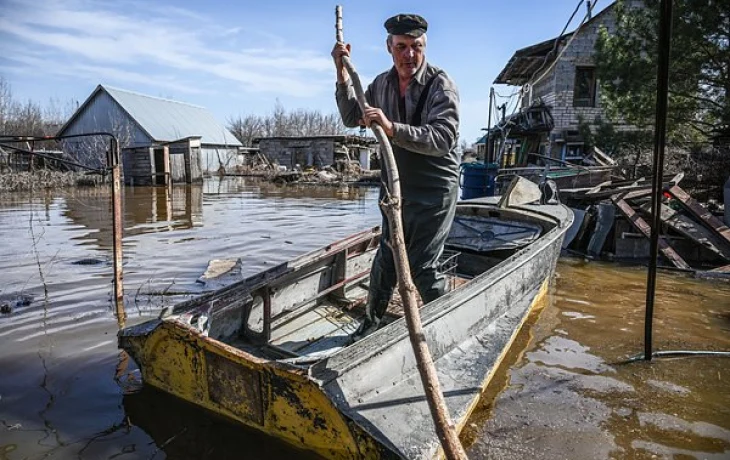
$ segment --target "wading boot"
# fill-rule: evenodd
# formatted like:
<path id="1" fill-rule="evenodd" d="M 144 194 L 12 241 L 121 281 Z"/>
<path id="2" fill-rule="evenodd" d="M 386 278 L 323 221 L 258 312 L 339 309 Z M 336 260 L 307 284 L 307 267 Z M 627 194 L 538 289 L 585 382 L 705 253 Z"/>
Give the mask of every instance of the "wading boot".
<path id="1" fill-rule="evenodd" d="M 376 302 L 376 307 L 372 308 L 372 304 L 369 300 L 366 309 L 366 314 L 356 331 L 350 335 L 351 343 L 353 343 L 373 333 L 380 327 L 383 315 L 384 315 L 387 308 L 388 302 Z"/>

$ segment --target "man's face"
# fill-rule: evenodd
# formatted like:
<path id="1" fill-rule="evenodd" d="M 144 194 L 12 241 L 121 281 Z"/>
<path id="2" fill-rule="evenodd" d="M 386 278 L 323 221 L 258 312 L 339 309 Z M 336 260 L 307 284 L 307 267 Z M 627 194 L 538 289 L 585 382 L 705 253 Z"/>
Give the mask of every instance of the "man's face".
<path id="1" fill-rule="evenodd" d="M 413 77 L 423 62 L 425 54 L 425 35 L 416 38 L 406 35 L 392 35 L 390 43 L 388 47 L 388 51 L 392 56 L 395 67 L 400 77 L 405 79 Z"/>

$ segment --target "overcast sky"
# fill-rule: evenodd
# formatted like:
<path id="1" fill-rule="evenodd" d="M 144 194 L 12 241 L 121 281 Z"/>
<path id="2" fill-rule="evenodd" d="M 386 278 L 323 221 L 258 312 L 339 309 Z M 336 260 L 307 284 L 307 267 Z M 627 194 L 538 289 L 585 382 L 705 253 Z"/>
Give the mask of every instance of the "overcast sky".
<path id="1" fill-rule="evenodd" d="M 45 106 L 53 99 L 65 105 L 70 101 L 83 102 L 98 83 L 207 107 L 224 123 L 231 116 L 271 113 L 277 98 L 288 111 L 300 108 L 334 112 L 334 69 L 330 55 L 335 36 L 335 4 L 330 2 L 282 0 L 223 2 L 215 0 L 195 1 L 0 0 L 0 74 L 10 85 L 15 99 L 30 99 Z M 416 12 L 429 21 L 427 60 L 449 72 L 459 88 L 461 99 L 461 137 L 472 143 L 486 126 L 489 87 L 515 50 L 558 36 L 580 0 L 519 0 L 382 1 L 342 0 L 345 40 L 352 44 L 352 58 L 365 84 L 393 64 L 385 48 L 384 20 L 395 13 Z M 575 29 L 586 10 L 583 5 L 568 30 Z M 610 5 L 610 0 L 599 0 L 594 13 Z M 497 88 L 501 94 L 507 94 L 511 88 Z"/>

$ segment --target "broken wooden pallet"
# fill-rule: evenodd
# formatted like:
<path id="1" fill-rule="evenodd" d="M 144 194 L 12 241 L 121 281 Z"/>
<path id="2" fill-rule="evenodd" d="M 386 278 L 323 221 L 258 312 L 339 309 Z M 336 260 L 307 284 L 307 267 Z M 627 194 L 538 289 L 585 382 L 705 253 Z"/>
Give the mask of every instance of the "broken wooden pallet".
<path id="1" fill-rule="evenodd" d="M 723 239 L 730 243 L 730 228 L 721 221 L 712 215 L 712 213 L 704 208 L 685 191 L 675 184 L 674 186 L 668 188 L 668 192 L 675 198 L 691 213 L 698 218 L 711 230 L 717 233 Z"/>
<path id="2" fill-rule="evenodd" d="M 587 201 L 599 201 L 620 193 L 635 192 L 625 199 L 629 199 L 652 194 L 652 184 L 646 178 L 642 177 L 635 180 L 611 181 L 604 182 L 592 187 L 560 189 L 560 198 Z M 680 173 L 675 175 L 664 175 L 662 186 L 665 189 L 675 186 L 683 179 L 684 174 Z"/>
<path id="3" fill-rule="evenodd" d="M 651 226 L 640 216 L 636 212 L 628 203 L 624 198 L 625 194 L 615 194 L 610 198 L 616 207 L 624 214 L 633 226 L 648 238 L 651 238 Z M 669 244 L 666 239 L 659 235 L 658 243 L 660 252 L 676 267 L 681 269 L 690 270 L 691 268 L 686 262 Z"/>
<path id="4" fill-rule="evenodd" d="M 730 244 L 714 232 L 711 231 L 693 219 L 684 212 L 675 210 L 666 205 L 661 205 L 661 220 L 671 228 L 680 234 L 717 255 L 719 257 L 730 262 Z M 642 211 L 647 214 L 651 214 L 651 204 L 647 203 L 641 206 Z"/>

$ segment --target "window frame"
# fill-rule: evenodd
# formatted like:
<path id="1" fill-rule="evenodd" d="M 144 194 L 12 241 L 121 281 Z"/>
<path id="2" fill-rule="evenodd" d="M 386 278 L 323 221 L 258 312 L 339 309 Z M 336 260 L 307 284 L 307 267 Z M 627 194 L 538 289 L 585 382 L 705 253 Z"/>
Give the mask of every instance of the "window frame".
<path id="1" fill-rule="evenodd" d="M 595 66 L 576 66 L 575 71 L 573 93 L 573 107 L 596 107 L 597 84 L 596 71 Z M 587 94 L 579 93 L 579 85 L 584 78 L 588 83 Z M 587 77 L 585 75 L 590 72 Z"/>

